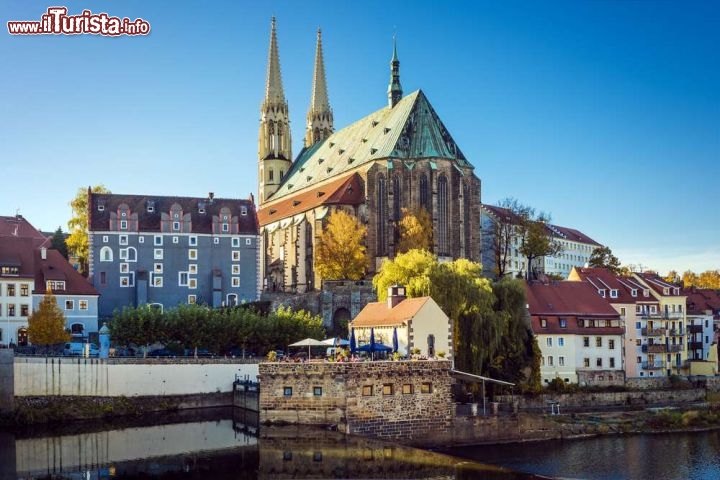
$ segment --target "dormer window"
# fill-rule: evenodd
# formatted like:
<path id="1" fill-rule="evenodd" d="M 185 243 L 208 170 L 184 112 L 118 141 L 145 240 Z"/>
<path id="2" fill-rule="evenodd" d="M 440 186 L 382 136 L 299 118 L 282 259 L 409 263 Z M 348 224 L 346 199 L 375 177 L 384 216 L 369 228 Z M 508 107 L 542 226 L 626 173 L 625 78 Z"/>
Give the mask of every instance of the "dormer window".
<path id="1" fill-rule="evenodd" d="M 127 220 L 121 220 L 120 223 L 120 229 L 122 230 L 126 230 L 127 228 Z M 123 214 L 124 216 L 124 211 Z"/>
<path id="2" fill-rule="evenodd" d="M 643 292 L 643 296 L 645 297 L 649 297 L 649 291 L 648 289 L 644 289 Z"/>
<path id="3" fill-rule="evenodd" d="M 243 206 L 240 207 L 240 214 L 244 216 L 247 215 L 247 207 L 243 205 Z"/>
<path id="4" fill-rule="evenodd" d="M 559 324 L 560 328 L 567 328 L 567 319 L 565 318 L 560 318 L 559 320 Z"/>
<path id="5" fill-rule="evenodd" d="M 673 291 L 673 295 L 679 295 L 679 290 L 678 288 L 674 288 Z"/>
<path id="6" fill-rule="evenodd" d="M 148 201 L 146 207 L 146 211 L 149 213 L 154 213 L 155 209 L 155 202 L 153 201 Z"/>
<path id="7" fill-rule="evenodd" d="M 638 292 L 637 289 L 631 289 L 631 296 L 633 297 L 637 297 Z"/>
<path id="8" fill-rule="evenodd" d="M 607 297 L 606 296 L 606 294 L 605 289 L 598 289 L 598 294 L 603 298 Z"/>
<path id="9" fill-rule="evenodd" d="M 613 298 L 618 298 L 618 290 L 616 289 L 611 289 L 610 292 L 610 297 Z"/>
<path id="10" fill-rule="evenodd" d="M 176 221 L 174 222 L 173 223 L 173 230 L 178 231 L 180 230 L 180 222 Z"/>
<path id="11" fill-rule="evenodd" d="M 663 295 L 669 295 L 669 290 L 670 292 L 669 288 L 665 287 L 664 289 L 663 287 Z"/>
<path id="12" fill-rule="evenodd" d="M 547 328 L 547 319 L 543 318 L 540 319 L 540 324 L 541 328 Z"/>
<path id="13" fill-rule="evenodd" d="M 199 201 L 198 204 L 198 213 L 201 214 L 205 214 L 205 205 L 206 205 L 204 201 Z"/>

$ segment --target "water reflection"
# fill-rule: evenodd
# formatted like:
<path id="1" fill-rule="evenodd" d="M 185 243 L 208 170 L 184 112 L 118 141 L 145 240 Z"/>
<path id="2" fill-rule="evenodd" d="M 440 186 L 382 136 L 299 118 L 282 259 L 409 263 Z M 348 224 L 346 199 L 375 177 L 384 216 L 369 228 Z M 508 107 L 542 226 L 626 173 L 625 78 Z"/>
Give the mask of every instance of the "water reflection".
<path id="1" fill-rule="evenodd" d="M 349 437 L 337 432 L 300 427 L 257 427 L 257 414 L 237 410 L 230 416 L 213 411 L 174 424 L 165 419 L 149 427 L 150 419 L 140 419 L 138 423 L 91 431 L 89 426 L 58 429 L 54 432 L 36 433 L 0 434 L 0 478 L 104 479 L 127 478 L 200 479 L 377 478 L 487 479 L 491 480 L 526 479 L 531 477 L 445 455 L 354 437 Z"/>

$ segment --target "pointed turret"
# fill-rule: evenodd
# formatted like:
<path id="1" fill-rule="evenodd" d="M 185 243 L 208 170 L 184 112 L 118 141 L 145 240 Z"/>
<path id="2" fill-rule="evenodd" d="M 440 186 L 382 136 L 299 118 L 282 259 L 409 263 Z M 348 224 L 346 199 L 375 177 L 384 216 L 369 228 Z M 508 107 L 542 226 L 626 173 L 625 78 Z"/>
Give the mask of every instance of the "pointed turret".
<path id="1" fill-rule="evenodd" d="M 273 16 L 271 26 L 271 31 L 265 92 L 265 97 L 261 107 L 261 113 L 258 156 L 259 162 L 259 203 L 261 204 L 278 189 L 285 173 L 289 171 L 292 164 L 291 141 L 288 106 L 283 90 L 276 30 L 275 18 Z"/>
<path id="2" fill-rule="evenodd" d="M 322 48 L 322 42 L 321 29 L 317 30 L 317 40 L 310 107 L 307 116 L 307 124 L 305 140 L 305 146 L 308 147 L 332 134 L 334 129 L 333 122 L 333 114 L 329 104 Z"/>
<path id="3" fill-rule="evenodd" d="M 397 56 L 397 52 L 395 35 L 393 35 L 393 55 L 390 63 L 391 69 L 391 74 L 390 83 L 388 87 L 388 100 L 390 108 L 394 107 L 399 102 L 402 97 L 402 87 L 400 83 L 400 73 L 399 71 L 400 63 Z"/>

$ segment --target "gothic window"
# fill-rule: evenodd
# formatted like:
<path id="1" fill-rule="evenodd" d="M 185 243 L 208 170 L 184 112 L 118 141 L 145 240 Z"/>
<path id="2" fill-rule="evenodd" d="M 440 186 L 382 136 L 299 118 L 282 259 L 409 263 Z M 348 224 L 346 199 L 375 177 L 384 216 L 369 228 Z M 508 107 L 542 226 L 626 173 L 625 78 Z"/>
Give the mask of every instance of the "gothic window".
<path id="1" fill-rule="evenodd" d="M 274 173 L 273 169 L 269 169 L 268 172 L 268 181 L 272 182 L 274 179 Z"/>
<path id="2" fill-rule="evenodd" d="M 377 196 L 376 206 L 377 218 L 377 256 L 383 256 L 386 254 L 386 230 L 387 210 L 386 187 L 385 179 L 381 174 L 377 178 L 376 192 Z"/>
<path id="3" fill-rule="evenodd" d="M 470 198 L 470 189 L 468 183 L 463 183 L 463 198 L 462 202 L 463 208 L 463 214 L 464 254 L 465 258 L 471 258 L 471 234 L 470 207 L 471 203 Z"/>
<path id="4" fill-rule="evenodd" d="M 437 200 L 438 204 L 438 225 L 438 243 L 439 253 L 442 255 L 447 255 L 450 253 L 448 237 L 448 202 L 447 179 L 443 174 L 438 179 L 438 196 Z"/>
<path id="5" fill-rule="evenodd" d="M 401 198 L 400 185 L 400 181 L 397 176 L 393 178 L 393 220 L 399 221 L 401 217 L 401 209 L 400 204 Z"/>
<path id="6" fill-rule="evenodd" d="M 427 176 L 424 172 L 420 177 L 419 188 L 419 192 L 420 206 L 424 208 L 428 213 L 431 213 L 429 198 L 429 193 L 428 180 Z"/>

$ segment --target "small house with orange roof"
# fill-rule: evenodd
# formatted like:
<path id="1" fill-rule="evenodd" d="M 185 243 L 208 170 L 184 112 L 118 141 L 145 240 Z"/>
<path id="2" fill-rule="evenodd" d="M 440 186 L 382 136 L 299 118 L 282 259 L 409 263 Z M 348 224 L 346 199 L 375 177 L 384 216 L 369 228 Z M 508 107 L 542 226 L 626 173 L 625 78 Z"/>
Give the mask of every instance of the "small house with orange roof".
<path id="1" fill-rule="evenodd" d="M 388 291 L 387 302 L 369 302 L 349 324 L 350 335 L 354 337 L 358 348 L 370 343 L 372 334 L 375 344 L 382 344 L 395 350 L 395 343 L 400 354 L 405 355 L 417 348 L 422 356 L 434 357 L 444 352 L 450 359 L 453 355 L 451 322 L 449 318 L 431 297 L 406 298 L 404 286 L 391 286 Z M 397 343 L 392 339 L 396 337 Z"/>

